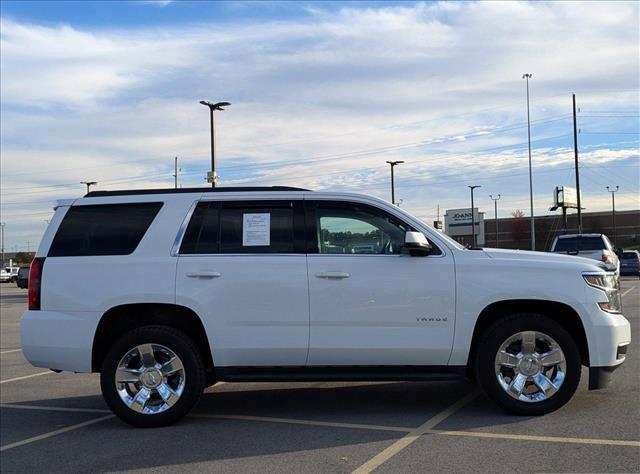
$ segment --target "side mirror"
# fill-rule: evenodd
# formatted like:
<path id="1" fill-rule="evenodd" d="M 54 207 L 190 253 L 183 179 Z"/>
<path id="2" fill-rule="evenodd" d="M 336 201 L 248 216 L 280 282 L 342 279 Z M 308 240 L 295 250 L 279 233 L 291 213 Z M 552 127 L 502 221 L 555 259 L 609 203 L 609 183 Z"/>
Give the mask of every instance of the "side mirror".
<path id="1" fill-rule="evenodd" d="M 409 231 L 405 233 L 405 240 L 404 247 L 409 249 L 411 256 L 425 256 L 429 254 L 433 249 L 431 245 L 424 235 L 420 232 Z"/>

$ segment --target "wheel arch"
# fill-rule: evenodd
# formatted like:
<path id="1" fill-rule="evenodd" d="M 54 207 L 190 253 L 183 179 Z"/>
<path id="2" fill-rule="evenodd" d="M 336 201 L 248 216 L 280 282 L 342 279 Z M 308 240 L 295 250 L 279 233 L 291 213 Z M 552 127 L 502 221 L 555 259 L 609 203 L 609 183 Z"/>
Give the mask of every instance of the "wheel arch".
<path id="1" fill-rule="evenodd" d="M 206 373 L 213 374 L 213 361 L 212 354 L 205 328 L 199 316 L 191 309 L 181 305 L 158 303 L 134 303 L 120 305 L 109 309 L 101 317 L 95 333 L 92 348 L 92 372 L 100 372 L 104 358 L 114 341 L 130 330 L 149 325 L 162 325 L 171 327 L 182 331 L 196 343 L 202 355 Z"/>
<path id="2" fill-rule="evenodd" d="M 517 300 L 505 300 L 492 303 L 485 307 L 477 318 L 472 337 L 472 341 L 466 366 L 471 367 L 475 360 L 478 348 L 478 341 L 483 332 L 500 319 L 515 313 L 535 313 L 544 315 L 551 318 L 566 329 L 573 337 L 579 350 L 582 364 L 589 367 L 589 353 L 588 342 L 585 329 L 579 314 L 569 305 L 555 301 L 521 299 Z M 469 374 L 473 375 L 473 370 L 469 370 Z"/>

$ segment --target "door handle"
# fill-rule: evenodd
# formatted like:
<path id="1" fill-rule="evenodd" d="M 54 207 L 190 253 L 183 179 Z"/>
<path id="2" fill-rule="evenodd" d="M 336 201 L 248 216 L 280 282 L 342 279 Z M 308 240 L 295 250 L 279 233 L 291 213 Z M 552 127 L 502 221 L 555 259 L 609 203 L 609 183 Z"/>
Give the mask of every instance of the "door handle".
<path id="1" fill-rule="evenodd" d="M 351 274 L 344 272 L 321 272 L 323 273 L 318 273 L 315 275 L 317 278 L 332 279 L 342 279 L 349 278 Z"/>
<path id="2" fill-rule="evenodd" d="M 222 276 L 221 273 L 217 272 L 205 271 L 199 271 L 201 272 L 197 272 L 187 273 L 186 276 L 190 278 L 198 278 L 209 279 L 218 278 Z"/>

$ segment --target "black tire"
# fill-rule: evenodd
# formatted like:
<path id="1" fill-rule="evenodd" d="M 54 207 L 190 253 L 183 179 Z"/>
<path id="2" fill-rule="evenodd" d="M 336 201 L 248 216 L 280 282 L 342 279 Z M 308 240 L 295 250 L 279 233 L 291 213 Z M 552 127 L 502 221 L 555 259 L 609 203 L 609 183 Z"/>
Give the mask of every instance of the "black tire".
<path id="1" fill-rule="evenodd" d="M 103 396 L 108 406 L 120 419 L 129 424 L 138 427 L 155 427 L 166 426 L 174 423 L 186 415 L 198 402 L 204 389 L 205 381 L 205 372 L 202 357 L 198 348 L 194 342 L 182 332 L 170 327 L 162 326 L 145 326 L 126 333 L 114 343 L 108 352 L 103 362 L 100 379 Z M 148 343 L 159 344 L 169 349 L 179 357 L 183 364 L 185 377 L 184 388 L 180 397 L 175 403 L 163 412 L 151 414 L 145 414 L 134 411 L 121 398 L 116 388 L 116 370 L 121 359 L 136 346 Z"/>
<path id="2" fill-rule="evenodd" d="M 569 401 L 575 392 L 580 381 L 581 371 L 581 357 L 577 346 L 571 334 L 559 324 L 547 316 L 529 313 L 521 313 L 508 316 L 497 321 L 483 333 L 478 342 L 478 355 L 476 361 L 476 377 L 480 385 L 489 398 L 507 411 L 519 415 L 533 416 L 546 414 L 554 411 L 561 407 Z M 544 400 L 532 402 L 518 400 L 507 393 L 500 384 L 496 375 L 495 366 L 495 359 L 498 351 L 503 343 L 512 336 L 523 331 L 535 331 L 543 333 L 554 339 L 558 344 L 564 354 L 566 363 L 566 375 L 560 387 L 555 393 Z"/>

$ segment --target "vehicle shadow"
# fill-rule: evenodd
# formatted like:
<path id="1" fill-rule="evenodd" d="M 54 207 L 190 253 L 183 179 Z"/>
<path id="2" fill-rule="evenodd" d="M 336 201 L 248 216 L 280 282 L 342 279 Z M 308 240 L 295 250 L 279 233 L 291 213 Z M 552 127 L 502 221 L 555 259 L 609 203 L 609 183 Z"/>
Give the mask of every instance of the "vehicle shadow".
<path id="1" fill-rule="evenodd" d="M 137 430 L 115 419 L 104 421 L 64 435 L 65 439 L 37 442 L 30 448 L 22 448 L 21 468 L 27 468 L 30 461 L 23 456 L 32 449 L 51 453 L 52 458 L 76 471 L 102 471 L 132 469 L 145 469 L 163 466 L 219 461 L 230 470 L 238 470 L 237 460 L 268 455 L 286 455 L 313 450 L 344 451 L 347 446 L 351 452 L 354 445 L 374 444 L 359 449 L 375 453 L 389 443 L 403 436 L 405 432 L 314 425 L 313 422 L 358 424 L 413 428 L 420 425 L 476 388 L 468 381 L 443 382 L 348 383 L 252 384 L 223 384 L 208 389 L 191 416 L 170 427 L 155 429 Z M 522 421 L 522 417 L 506 415 L 481 395 L 470 404 L 472 417 L 459 412 L 456 430 Z M 92 396 L 60 398 L 19 403 L 25 405 L 106 409 L 102 397 Z M 6 467 L 10 468 L 19 450 L 2 453 Z M 146 445 L 163 447 L 147 452 L 131 440 L 143 437 Z M 283 422 L 269 421 L 269 417 L 311 421 L 305 425 Z M 78 457 L 77 452 L 94 452 L 96 444 L 100 446 L 99 455 Z M 42 411 L 38 421 L 46 431 L 47 411 Z M 234 416 L 263 417 L 259 420 L 233 419 Z M 292 457 L 294 471 L 297 456 Z M 95 417 L 104 416 L 96 412 Z"/>

